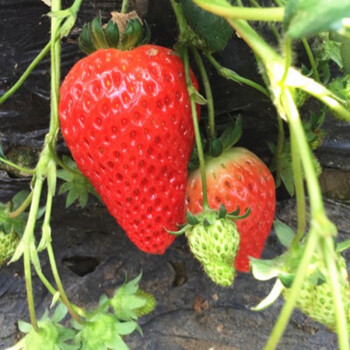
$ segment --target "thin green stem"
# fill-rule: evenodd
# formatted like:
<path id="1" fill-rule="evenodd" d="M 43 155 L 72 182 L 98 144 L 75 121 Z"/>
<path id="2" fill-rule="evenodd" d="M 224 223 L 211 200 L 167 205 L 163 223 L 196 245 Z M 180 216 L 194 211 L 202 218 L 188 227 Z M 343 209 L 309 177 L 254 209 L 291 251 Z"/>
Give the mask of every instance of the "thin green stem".
<path id="1" fill-rule="evenodd" d="M 6 164 L 12 168 L 17 170 L 23 173 L 25 173 L 31 175 L 35 173 L 35 170 L 20 166 L 2 157 L 0 157 L 0 162 Z"/>
<path id="2" fill-rule="evenodd" d="M 304 37 L 301 41 L 302 41 L 305 51 L 307 55 L 313 72 L 313 76 L 316 81 L 319 82 L 321 81 L 320 78 L 314 56 L 308 42 Z"/>
<path id="3" fill-rule="evenodd" d="M 75 170 L 70 167 L 63 161 L 58 157 L 52 144 L 52 142 L 48 142 L 48 145 L 50 150 L 50 154 L 55 161 L 61 168 L 66 170 L 75 175 L 77 175 L 81 176 L 83 175 L 79 172 Z"/>
<path id="4" fill-rule="evenodd" d="M 39 258 L 36 248 L 31 252 L 32 256 L 31 255 L 32 261 L 34 260 L 38 262 L 39 263 L 33 263 L 34 268 L 36 273 L 40 279 L 41 281 L 50 293 L 54 296 L 56 293 L 57 292 L 54 286 L 51 284 L 43 273 L 40 265 Z"/>
<path id="5" fill-rule="evenodd" d="M 281 37 L 279 31 L 278 31 L 274 22 L 268 22 L 268 25 L 273 34 L 278 42 L 280 42 Z M 250 3 L 254 6 L 258 8 L 261 8 L 261 5 L 255 0 L 250 0 Z M 283 7 L 282 5 L 278 5 L 278 6 Z"/>
<path id="6" fill-rule="evenodd" d="M 24 266 L 26 286 L 27 300 L 30 319 L 33 327 L 37 332 L 38 328 L 37 321 L 35 311 L 35 306 L 32 286 L 30 248 L 31 244 L 34 244 L 34 231 L 37 215 L 40 199 L 43 183 L 43 176 L 39 171 L 36 176 L 32 192 L 33 194 L 29 213 L 25 229 L 23 234 L 24 252 Z"/>
<path id="7" fill-rule="evenodd" d="M 26 287 L 27 301 L 29 313 L 30 320 L 34 330 L 37 331 L 39 330 L 36 317 L 35 306 L 32 281 L 31 270 L 30 249 L 29 242 L 26 242 L 24 249 L 24 258 L 23 256 L 24 265 L 25 281 Z"/>
<path id="8" fill-rule="evenodd" d="M 125 14 L 126 13 L 127 13 L 129 6 L 129 0 L 123 0 L 121 10 L 120 12 Z"/>
<path id="9" fill-rule="evenodd" d="M 322 240 L 321 244 L 326 265 L 328 272 L 328 277 L 330 280 L 330 285 L 332 290 L 334 305 L 335 303 L 336 329 L 338 337 L 339 350 L 349 350 L 349 337 L 347 325 L 347 317 L 343 303 L 342 299 L 341 290 L 340 292 L 341 287 L 339 284 L 341 277 L 339 272 L 336 266 L 334 258 L 335 256 L 333 238 L 331 237 L 327 237 Z"/>
<path id="10" fill-rule="evenodd" d="M 241 76 L 232 70 L 222 66 L 213 56 L 213 55 L 207 52 L 205 52 L 205 54 L 209 61 L 214 67 L 218 72 L 221 75 L 225 78 L 228 79 L 232 80 L 239 83 L 242 83 L 255 89 L 262 93 L 266 96 L 270 98 L 270 94 L 269 94 L 268 90 L 259 84 L 247 78 L 245 78 Z"/>
<path id="11" fill-rule="evenodd" d="M 191 41 L 190 38 L 193 34 L 188 25 L 183 14 L 182 7 L 180 3 L 175 0 L 170 0 L 171 5 L 175 15 L 177 22 L 179 35 L 178 36 L 178 43 L 183 44 L 189 41 Z"/>
<path id="12" fill-rule="evenodd" d="M 62 35 L 67 35 L 66 28 L 61 28 L 64 30 L 58 30 L 51 33 L 55 33 L 55 35 L 51 35 L 51 39 L 39 53 L 36 57 L 27 68 L 18 80 L 4 95 L 0 97 L 0 104 L 4 103 L 11 95 L 15 93 L 35 68 L 46 55 L 50 51 L 51 47 L 52 41 L 58 41 Z M 75 0 L 70 9 L 69 9 L 71 14 L 75 15 L 78 11 L 81 4 L 82 0 Z M 62 19 L 57 19 L 58 23 Z M 51 8 L 55 8 L 55 4 L 54 6 Z M 72 21 L 69 22 L 72 23 Z M 54 17 L 56 16 L 51 16 Z"/>
<path id="13" fill-rule="evenodd" d="M 284 51 L 283 49 L 284 55 L 284 61 L 285 63 L 284 72 L 280 82 L 281 85 L 284 85 L 290 68 L 292 63 L 292 43 L 291 39 L 287 38 L 285 40 L 284 47 Z"/>
<path id="14" fill-rule="evenodd" d="M 284 17 L 284 8 L 273 7 L 271 8 L 253 8 L 239 7 L 231 6 L 230 3 L 217 5 L 208 1 L 204 2 L 198 0 L 194 0 L 195 3 L 209 11 L 221 16 L 228 18 L 237 19 L 241 19 L 249 21 L 262 21 L 266 22 L 271 21 L 278 22 L 282 22 Z"/>
<path id="15" fill-rule="evenodd" d="M 306 205 L 304 183 L 303 178 L 303 174 L 301 160 L 301 156 L 299 152 L 298 141 L 294 132 L 291 129 L 291 136 L 290 134 L 291 142 L 291 147 L 292 167 L 294 183 L 296 197 L 297 215 L 297 223 L 298 223 L 296 236 L 293 241 L 293 245 L 296 246 L 299 242 L 305 232 L 306 226 Z"/>
<path id="16" fill-rule="evenodd" d="M 299 113 L 294 101 L 292 94 L 289 90 L 285 89 L 284 95 L 285 97 L 284 101 L 284 106 L 290 127 L 291 132 L 297 141 L 299 154 L 303 155 L 301 158 L 310 200 L 311 213 L 312 217 L 316 217 L 316 215 L 325 215 L 321 189 L 318 180 L 312 157 L 312 153 L 310 149 L 300 117 Z"/>
<path id="17" fill-rule="evenodd" d="M 32 200 L 33 194 L 32 190 L 18 208 L 8 214 L 9 217 L 11 218 L 15 218 L 25 211 L 27 209 L 30 204 Z"/>
<path id="18" fill-rule="evenodd" d="M 37 56 L 31 63 L 22 75 L 14 85 L 1 97 L 0 98 L 0 104 L 4 103 L 12 94 L 16 92 L 23 83 L 34 69 L 46 55 L 49 51 L 51 46 L 51 42 L 48 42 L 45 46 Z"/>
<path id="19" fill-rule="evenodd" d="M 192 50 L 195 60 L 200 72 L 203 85 L 207 102 L 208 116 L 208 125 L 209 135 L 210 139 L 215 139 L 216 137 L 215 122 L 215 114 L 213 98 L 212 91 L 210 83 L 203 61 L 196 48 L 193 47 Z"/>
<path id="20" fill-rule="evenodd" d="M 77 322 L 82 323 L 81 319 L 74 309 L 67 296 L 61 281 L 58 270 L 51 242 L 51 233 L 46 238 L 46 247 L 48 254 L 50 264 L 52 273 L 60 295 L 61 300 L 67 308 L 68 311 L 71 315 Z M 45 215 L 43 225 L 43 232 L 46 226 L 46 230 L 51 232 L 50 228 L 50 221 L 53 202 L 53 196 L 49 187 L 48 195 L 47 193 L 46 208 Z"/>
<path id="21" fill-rule="evenodd" d="M 189 60 L 187 47 L 184 50 L 183 56 L 185 71 L 186 81 L 187 87 L 189 94 L 191 105 L 192 116 L 195 136 L 195 140 L 198 154 L 201 175 L 203 195 L 203 211 L 209 208 L 208 202 L 206 180 L 206 175 L 204 155 L 199 127 L 196 105 L 195 97 L 194 93 L 195 89 L 193 85 L 191 80 L 190 73 Z"/>
<path id="22" fill-rule="evenodd" d="M 60 297 L 62 301 L 65 305 L 67 307 L 68 311 L 75 320 L 80 323 L 83 323 L 83 321 L 79 315 L 77 314 L 69 300 L 66 294 L 59 275 L 55 259 L 54 253 L 52 247 L 51 242 L 47 242 L 47 250 L 51 268 L 57 288 L 60 294 Z"/>
<path id="23" fill-rule="evenodd" d="M 308 237 L 304 253 L 300 261 L 298 269 L 293 282 L 292 286 L 289 291 L 287 299 L 283 307 L 275 324 L 269 339 L 265 346 L 265 350 L 274 350 L 277 346 L 287 326 L 297 300 L 298 295 L 307 272 L 306 266 L 309 266 L 314 252 L 319 240 L 318 234 L 314 231 L 310 231 Z"/>
<path id="24" fill-rule="evenodd" d="M 59 32 L 61 20 L 52 15 L 51 22 L 51 107 L 50 112 L 51 112 L 49 133 L 54 136 L 59 126 L 58 117 L 58 103 L 59 95 L 60 73 L 61 41 L 55 41 L 54 39 L 57 32 Z M 52 2 L 51 11 L 53 12 L 57 12 L 61 10 L 61 0 L 56 0 Z"/>
<path id="25" fill-rule="evenodd" d="M 285 135 L 283 119 L 278 115 L 277 117 L 278 131 L 278 136 L 276 148 L 274 156 L 273 164 L 277 172 L 276 179 L 276 184 L 280 186 L 281 178 L 281 171 L 279 161 L 283 152 L 284 143 L 285 139 Z"/>

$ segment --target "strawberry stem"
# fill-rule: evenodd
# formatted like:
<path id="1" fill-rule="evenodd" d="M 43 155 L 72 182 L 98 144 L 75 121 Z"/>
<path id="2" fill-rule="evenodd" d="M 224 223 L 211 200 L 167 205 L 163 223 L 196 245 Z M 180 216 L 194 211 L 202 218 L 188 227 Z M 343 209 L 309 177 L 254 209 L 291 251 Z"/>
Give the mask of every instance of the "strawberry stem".
<path id="1" fill-rule="evenodd" d="M 208 11 L 212 12 L 216 14 L 224 17 L 228 17 L 234 19 L 240 19 L 250 21 L 278 22 L 282 22 L 284 17 L 284 7 L 262 8 L 249 8 L 243 7 L 231 6 L 229 2 L 222 2 L 218 4 L 212 2 L 200 0 L 194 0 L 195 3 Z"/>
<path id="2" fill-rule="evenodd" d="M 193 92 L 194 91 L 194 87 L 191 80 L 189 63 L 188 50 L 186 47 L 183 51 L 183 56 L 185 72 L 186 82 L 189 95 L 190 99 L 192 115 L 195 136 L 195 140 L 198 154 L 200 168 L 202 185 L 203 197 L 203 211 L 209 208 L 208 202 L 206 180 L 206 176 L 204 154 L 201 139 L 198 120 L 196 105 L 196 101 L 195 96 Z"/>
<path id="3" fill-rule="evenodd" d="M 205 92 L 205 96 L 207 101 L 208 119 L 208 124 L 209 138 L 211 139 L 215 139 L 216 137 L 215 124 L 215 115 L 213 98 L 212 91 L 209 79 L 202 59 L 198 51 L 195 47 L 192 47 L 192 50 L 194 57 L 195 60 L 200 72 L 203 85 Z"/>
<path id="4" fill-rule="evenodd" d="M 278 133 L 277 145 L 276 148 L 273 161 L 272 162 L 272 166 L 276 171 L 276 187 L 278 187 L 281 183 L 281 168 L 280 161 L 283 150 L 285 138 L 284 124 L 283 119 L 280 115 L 277 115 Z"/>
<path id="5" fill-rule="evenodd" d="M 49 41 L 42 50 L 37 56 L 30 64 L 21 76 L 17 81 L 4 95 L 0 97 L 0 104 L 4 103 L 11 95 L 15 93 L 28 77 L 30 74 L 50 50 L 51 45 L 51 41 Z M 60 39 L 58 35 L 55 39 L 56 40 Z"/>
<path id="6" fill-rule="evenodd" d="M 300 150 L 299 152 L 298 140 L 294 132 L 291 130 L 291 148 L 292 164 L 293 178 L 294 182 L 297 211 L 298 225 L 297 230 L 296 236 L 293 240 L 293 246 L 296 246 L 298 244 L 304 233 L 306 228 L 306 213 L 305 194 L 302 168 Z"/>
<path id="7" fill-rule="evenodd" d="M 127 13 L 129 6 L 129 0 L 123 0 L 121 8 L 121 11 L 120 12 L 125 14 L 126 13 Z"/>
<path id="8" fill-rule="evenodd" d="M 269 94 L 268 90 L 261 85 L 247 78 L 240 76 L 239 74 L 232 70 L 228 68 L 222 66 L 213 56 L 213 55 L 208 52 L 204 52 L 209 61 L 214 67 L 220 75 L 227 79 L 234 81 L 238 83 L 242 83 L 253 88 L 257 90 L 266 96 L 270 98 L 270 94 Z"/>
<path id="9" fill-rule="evenodd" d="M 33 196 L 33 192 L 30 192 L 28 196 L 26 198 L 17 209 L 9 213 L 8 216 L 11 218 L 15 218 L 25 211 L 27 209 L 31 202 Z"/>
<path id="10" fill-rule="evenodd" d="M 22 239 L 24 246 L 24 250 L 23 255 L 26 287 L 27 300 L 29 313 L 32 326 L 37 332 L 38 328 L 35 310 L 35 306 L 33 292 L 32 284 L 31 267 L 31 246 L 34 245 L 34 231 L 40 200 L 43 183 L 43 175 L 39 166 L 37 171 L 33 188 L 33 195 L 30 209 L 25 229 L 23 235 Z"/>
<path id="11" fill-rule="evenodd" d="M 23 173 L 30 174 L 32 174 L 31 175 L 35 173 L 35 170 L 20 166 L 2 157 L 0 157 L 0 162 L 1 162 L 9 166 L 14 169 L 19 171 Z"/>
<path id="12" fill-rule="evenodd" d="M 308 57 L 312 70 L 314 79 L 318 82 L 321 82 L 321 80 L 318 72 L 316 63 L 312 51 L 308 42 L 304 37 L 303 39 L 301 39 L 302 42 L 306 53 Z"/>

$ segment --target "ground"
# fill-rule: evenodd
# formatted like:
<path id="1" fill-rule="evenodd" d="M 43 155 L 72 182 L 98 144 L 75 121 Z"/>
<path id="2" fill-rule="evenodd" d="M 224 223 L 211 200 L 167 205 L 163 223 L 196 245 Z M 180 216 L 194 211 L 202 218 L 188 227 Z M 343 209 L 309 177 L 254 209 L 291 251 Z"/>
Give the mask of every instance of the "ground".
<path id="1" fill-rule="evenodd" d="M 283 302 L 282 298 L 267 310 L 260 312 L 251 312 L 250 307 L 255 305 L 268 294 L 272 282 L 257 282 L 248 274 L 238 273 L 233 286 L 228 288 L 218 287 L 207 278 L 198 262 L 193 258 L 187 246 L 185 237 L 179 237 L 163 256 L 148 255 L 138 250 L 128 239 L 102 204 L 92 201 L 86 209 L 75 208 L 64 210 L 64 198 L 58 197 L 55 202 L 52 226 L 54 248 L 60 273 L 69 298 L 75 303 L 85 307 L 94 306 L 102 293 L 110 294 L 123 283 L 125 276 L 132 278 L 142 271 L 141 287 L 156 296 L 157 306 L 153 313 L 140 319 L 143 336 L 136 333 L 126 338 L 130 349 L 159 350 L 191 350 L 262 349 L 271 331 Z M 19 318 L 28 320 L 22 262 L 22 261 L 0 268 L 0 349 L 4 349 L 13 343 L 18 334 L 16 322 Z M 336 336 L 297 311 L 295 311 L 279 348 L 288 350 L 313 349 L 337 349 Z M 345 239 L 349 232 L 348 206 L 327 199 L 326 206 L 331 218 L 337 222 L 340 232 L 340 239 Z M 294 226 L 295 209 L 293 200 L 283 200 L 278 203 L 277 218 Z M 39 314 L 50 305 L 50 296 L 40 283 L 38 279 L 34 277 L 36 305 Z M 283 249 L 277 242 L 276 235 L 272 231 L 264 252 L 264 257 L 273 257 Z M 44 273 L 50 276 L 46 255 L 41 255 Z"/>

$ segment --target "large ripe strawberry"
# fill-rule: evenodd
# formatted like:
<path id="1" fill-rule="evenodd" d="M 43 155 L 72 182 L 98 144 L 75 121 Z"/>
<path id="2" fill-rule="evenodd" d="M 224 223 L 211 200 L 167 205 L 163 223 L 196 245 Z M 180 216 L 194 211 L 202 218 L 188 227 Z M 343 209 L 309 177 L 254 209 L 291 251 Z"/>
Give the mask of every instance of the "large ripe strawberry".
<path id="1" fill-rule="evenodd" d="M 167 48 L 151 45 L 144 45 L 129 51 L 122 51 L 115 49 L 99 50 L 78 62 L 67 75 L 60 89 L 61 97 L 59 108 L 59 114 L 63 136 L 79 168 L 87 177 L 100 195 L 109 210 L 132 241 L 142 250 L 149 253 L 162 254 L 175 238 L 166 230 L 175 230 L 182 221 L 186 186 L 187 167 L 193 145 L 194 135 L 189 96 L 187 90 L 183 62 L 175 52 Z M 197 86 L 194 76 L 192 76 L 193 82 Z"/>
<path id="2" fill-rule="evenodd" d="M 275 185 L 273 177 L 266 165 L 255 155 L 247 149 L 236 147 L 225 151 L 218 157 L 212 158 L 208 158 L 206 162 L 206 168 L 208 203 L 211 209 L 218 209 L 222 203 L 226 208 L 228 212 L 233 212 L 239 207 L 242 216 L 250 207 L 251 211 L 249 216 L 236 222 L 238 231 L 241 238 L 239 249 L 235 261 L 235 266 L 238 271 L 245 272 L 249 271 L 249 256 L 259 258 L 263 250 L 266 239 L 270 231 L 273 222 L 275 211 Z M 193 215 L 202 212 L 203 195 L 202 194 L 202 185 L 199 168 L 188 176 L 185 211 L 189 210 Z"/>

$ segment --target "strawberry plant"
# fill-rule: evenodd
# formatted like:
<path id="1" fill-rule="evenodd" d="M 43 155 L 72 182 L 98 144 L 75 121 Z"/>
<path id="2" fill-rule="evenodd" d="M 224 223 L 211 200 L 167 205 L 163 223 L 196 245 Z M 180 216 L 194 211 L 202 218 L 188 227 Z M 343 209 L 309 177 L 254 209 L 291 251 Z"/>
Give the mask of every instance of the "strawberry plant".
<path id="1" fill-rule="evenodd" d="M 349 247 L 349 241 L 337 243 L 337 227 L 327 216 L 318 179 L 322 167 L 313 153 L 324 137 L 323 121 L 327 112 L 344 121 L 350 121 L 348 84 L 350 32 L 349 28 L 350 6 L 348 1 L 274 0 L 274 7 L 263 7 L 254 0 L 247 7 L 242 1 L 210 0 L 169 0 L 178 24 L 178 37 L 173 49 L 146 43 L 150 36 L 149 27 L 134 13 L 125 13 L 129 2 L 124 0 L 121 13 L 113 13 L 111 20 L 104 25 L 99 17 L 83 27 L 78 46 L 89 55 L 77 62 L 60 85 L 60 40 L 67 37 L 74 25 L 82 0 L 75 0 L 70 8 L 61 10 L 59 0 L 51 0 L 51 39 L 15 85 L 0 98 L 1 104 L 12 95 L 46 54 L 51 54 L 51 109 L 49 130 L 37 163 L 33 168 L 18 165 L 1 155 L 2 162 L 20 173 L 32 176 L 31 191 L 17 194 L 10 203 L 0 204 L 0 264 L 23 259 L 30 324 L 19 320 L 19 328 L 25 336 L 11 349 L 128 349 L 122 337 L 138 329 L 137 318 L 152 311 L 155 306 L 154 297 L 139 288 L 140 275 L 117 289 L 112 297 L 102 296 L 96 308 L 88 310 L 73 304 L 66 293 L 55 262 L 50 224 L 54 195 L 67 193 L 67 206 L 78 200 L 81 206 L 86 205 L 89 193 L 98 196 L 134 244 L 145 253 L 164 254 L 178 234 L 185 233 L 190 249 L 212 281 L 223 286 L 232 286 L 236 272 L 251 272 L 257 280 L 277 279 L 269 296 L 254 309 L 266 308 L 281 294 L 285 301 L 265 349 L 276 349 L 295 307 L 337 333 L 340 350 L 349 349 L 350 297 L 346 260 L 339 253 Z M 225 78 L 251 87 L 270 99 L 275 108 L 277 140 L 265 140 L 274 155 L 270 170 L 253 152 L 236 145 L 244 129 L 239 118 L 233 126 L 228 121 L 223 133 L 218 135 L 214 97 L 207 70 L 207 63 Z M 270 260 L 259 259 L 274 220 L 276 199 L 275 187 L 283 184 L 296 201 L 297 233 L 275 221 L 275 230 L 286 252 Z M 240 75 L 220 63 L 215 53 L 225 48 L 233 31 L 247 44 L 253 53 L 265 86 Z M 46 312 L 39 320 L 34 302 L 32 275 L 33 269 L 52 296 L 53 312 Z M 47 251 L 54 280 L 53 285 L 41 269 L 39 252 Z M 266 41 L 252 21 L 266 23 L 280 49 Z M 309 62 L 300 67 L 293 60 L 295 42 L 301 43 Z M 74 160 L 56 154 L 59 131 L 61 132 Z M 305 106 L 312 98 L 320 101 L 321 107 L 304 117 Z M 202 84 L 198 83 L 190 67 L 190 59 L 195 65 Z M 331 77 L 331 64 L 336 65 L 340 77 Z M 39 243 L 35 238 L 34 232 L 37 227 L 41 227 Z M 200 119 L 200 105 L 204 105 L 205 117 Z M 57 192 L 57 178 L 64 182 Z M 307 218 L 307 199 L 310 206 L 310 214 Z"/>

